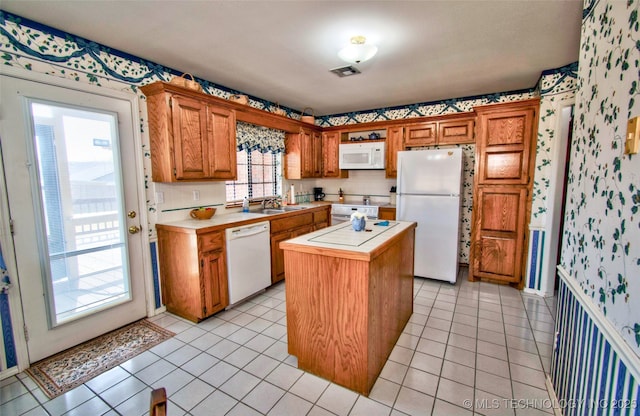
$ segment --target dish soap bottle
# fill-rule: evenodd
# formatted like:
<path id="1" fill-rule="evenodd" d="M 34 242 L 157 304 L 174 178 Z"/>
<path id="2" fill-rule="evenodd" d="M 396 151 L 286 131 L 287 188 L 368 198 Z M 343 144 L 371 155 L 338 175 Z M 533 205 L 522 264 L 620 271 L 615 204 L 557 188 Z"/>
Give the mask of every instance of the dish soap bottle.
<path id="1" fill-rule="evenodd" d="M 339 192 L 339 203 L 344 203 L 344 194 L 342 189 L 340 187 Z"/>
<path id="2" fill-rule="evenodd" d="M 249 202 L 248 197 L 245 196 L 243 200 L 242 207 L 242 212 L 249 212 Z"/>

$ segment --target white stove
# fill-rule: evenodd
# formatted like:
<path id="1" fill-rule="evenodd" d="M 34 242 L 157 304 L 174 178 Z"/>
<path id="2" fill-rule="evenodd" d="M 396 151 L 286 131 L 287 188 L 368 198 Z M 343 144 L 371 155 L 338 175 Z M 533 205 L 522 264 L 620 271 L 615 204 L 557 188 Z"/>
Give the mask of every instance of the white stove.
<path id="1" fill-rule="evenodd" d="M 355 212 L 360 212 L 366 215 L 369 220 L 376 220 L 378 217 L 378 206 L 353 204 L 331 204 L 331 224 L 334 225 L 345 222 L 349 222 L 352 214 Z"/>

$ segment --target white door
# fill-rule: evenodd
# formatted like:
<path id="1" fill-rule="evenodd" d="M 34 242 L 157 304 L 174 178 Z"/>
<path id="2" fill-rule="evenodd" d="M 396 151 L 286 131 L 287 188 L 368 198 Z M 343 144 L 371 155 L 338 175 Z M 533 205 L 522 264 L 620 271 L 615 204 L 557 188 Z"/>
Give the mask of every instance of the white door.
<path id="1" fill-rule="evenodd" d="M 131 100 L 103 95 L 0 75 L 1 102 L 0 135 L 8 210 L 14 227 L 13 248 L 26 330 L 29 361 L 34 362 L 70 347 L 146 316 L 143 264 L 143 241 L 138 213 L 141 206 L 136 170 L 135 131 L 137 120 Z"/>

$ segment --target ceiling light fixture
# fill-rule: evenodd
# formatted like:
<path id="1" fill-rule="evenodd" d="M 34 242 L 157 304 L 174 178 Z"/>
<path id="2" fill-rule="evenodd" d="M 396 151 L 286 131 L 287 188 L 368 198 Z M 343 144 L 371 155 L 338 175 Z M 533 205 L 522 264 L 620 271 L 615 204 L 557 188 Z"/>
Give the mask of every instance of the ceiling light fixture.
<path id="1" fill-rule="evenodd" d="M 350 39 L 350 44 L 345 47 L 338 52 L 338 56 L 344 61 L 357 64 L 371 59 L 377 52 L 378 48 L 374 45 L 365 44 L 366 40 L 365 36 L 355 36 Z"/>

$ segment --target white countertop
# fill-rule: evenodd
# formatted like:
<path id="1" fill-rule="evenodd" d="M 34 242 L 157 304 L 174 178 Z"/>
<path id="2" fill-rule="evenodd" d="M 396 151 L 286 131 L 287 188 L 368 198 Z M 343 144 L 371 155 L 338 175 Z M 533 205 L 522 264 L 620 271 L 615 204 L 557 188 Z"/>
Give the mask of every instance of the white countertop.
<path id="1" fill-rule="evenodd" d="M 263 219 L 267 221 L 278 214 L 264 214 L 253 211 L 247 213 L 243 212 L 236 212 L 225 214 L 220 214 L 216 213 L 210 220 L 201 220 L 193 219 L 189 217 L 189 211 L 185 211 L 185 214 L 188 218 L 182 220 L 156 223 L 160 225 L 172 226 L 195 230 L 217 226 L 224 226 L 238 222 L 249 221 L 254 221 L 257 219 Z M 311 202 L 297 205 L 302 208 L 316 208 L 320 206 L 330 205 L 325 203 Z M 304 211 L 304 209 L 299 210 L 289 211 L 287 213 Z"/>
<path id="2" fill-rule="evenodd" d="M 373 224 L 384 221 L 379 220 L 367 221 L 365 229 L 370 231 L 354 231 L 350 222 L 343 223 L 323 229 L 288 240 L 285 243 L 313 248 L 339 250 L 360 253 L 370 253 L 392 238 L 402 233 L 415 224 L 415 222 L 399 221 L 389 221 L 389 226 L 377 225 Z"/>
<path id="3" fill-rule="evenodd" d="M 248 220 L 254 220 L 258 218 L 265 218 L 270 217 L 270 215 L 254 212 L 245 213 L 239 212 L 220 215 L 215 215 L 210 219 L 206 220 L 188 219 L 177 221 L 158 224 L 180 227 L 190 229 L 197 229 L 225 225 Z"/>

